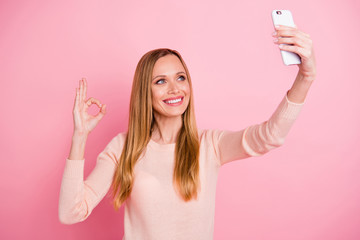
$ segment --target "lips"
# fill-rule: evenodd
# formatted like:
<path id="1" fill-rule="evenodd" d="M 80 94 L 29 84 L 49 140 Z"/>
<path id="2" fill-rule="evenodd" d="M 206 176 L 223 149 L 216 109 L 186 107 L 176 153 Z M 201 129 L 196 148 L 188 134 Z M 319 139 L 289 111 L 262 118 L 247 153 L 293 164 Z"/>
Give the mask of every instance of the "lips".
<path id="1" fill-rule="evenodd" d="M 177 106 L 182 104 L 184 98 L 183 96 L 179 96 L 177 97 L 169 98 L 162 101 L 168 105 L 173 106 Z"/>

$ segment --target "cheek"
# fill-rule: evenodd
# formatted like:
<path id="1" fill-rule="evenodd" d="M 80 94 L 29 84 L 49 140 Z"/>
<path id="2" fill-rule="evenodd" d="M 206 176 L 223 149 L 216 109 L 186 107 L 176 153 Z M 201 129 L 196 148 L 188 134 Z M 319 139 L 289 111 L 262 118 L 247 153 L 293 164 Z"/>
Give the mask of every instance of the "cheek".
<path id="1" fill-rule="evenodd" d="M 152 89 L 152 97 L 153 101 L 156 101 L 161 100 L 162 95 L 162 91 L 161 91 L 158 89 Z"/>
<path id="2" fill-rule="evenodd" d="M 182 87 L 182 91 L 186 93 L 188 95 L 190 95 L 190 86 L 187 82 L 187 84 L 184 84 Z"/>
<path id="3" fill-rule="evenodd" d="M 161 89 L 152 89 L 152 105 L 153 109 L 159 111 L 161 108 L 161 103 L 164 96 L 164 91 Z"/>
<path id="4" fill-rule="evenodd" d="M 186 106 L 189 104 L 191 91 L 190 88 L 189 84 L 187 84 L 183 86 L 182 91 L 184 92 L 187 97 L 186 98 Z"/>

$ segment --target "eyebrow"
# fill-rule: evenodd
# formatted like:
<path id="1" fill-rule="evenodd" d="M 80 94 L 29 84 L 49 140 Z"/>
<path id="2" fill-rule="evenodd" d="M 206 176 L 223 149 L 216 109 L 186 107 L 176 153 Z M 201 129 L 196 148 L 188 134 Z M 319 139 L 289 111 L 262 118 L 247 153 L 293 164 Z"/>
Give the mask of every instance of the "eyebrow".
<path id="1" fill-rule="evenodd" d="M 159 77 L 166 77 L 166 75 L 157 75 L 159 76 L 155 76 L 153 79 L 153 80 Z M 181 73 L 186 74 L 185 72 L 179 72 L 175 75 L 177 75 Z"/>

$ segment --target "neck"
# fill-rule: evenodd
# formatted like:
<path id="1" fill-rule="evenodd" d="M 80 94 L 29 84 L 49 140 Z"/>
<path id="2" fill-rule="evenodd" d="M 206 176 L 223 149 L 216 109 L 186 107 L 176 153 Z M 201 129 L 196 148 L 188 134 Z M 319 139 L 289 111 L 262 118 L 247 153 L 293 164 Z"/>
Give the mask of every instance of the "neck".
<path id="1" fill-rule="evenodd" d="M 176 141 L 177 136 L 182 126 L 182 117 L 180 116 L 174 117 L 168 118 L 170 117 L 159 116 L 158 114 L 154 113 L 155 122 L 151 138 L 152 138 L 152 140 L 160 144 L 168 144 L 175 143 Z"/>

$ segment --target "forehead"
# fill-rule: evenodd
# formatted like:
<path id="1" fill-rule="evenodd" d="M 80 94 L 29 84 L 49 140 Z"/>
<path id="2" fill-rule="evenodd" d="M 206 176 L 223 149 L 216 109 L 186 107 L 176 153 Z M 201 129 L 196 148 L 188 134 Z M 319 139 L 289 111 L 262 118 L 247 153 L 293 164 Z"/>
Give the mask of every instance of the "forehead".
<path id="1" fill-rule="evenodd" d="M 175 55 L 166 55 L 166 56 L 159 58 L 156 62 L 154 66 L 153 73 L 153 77 L 157 76 L 158 75 L 170 75 L 181 71 L 185 72 L 185 70 L 179 58 Z"/>

